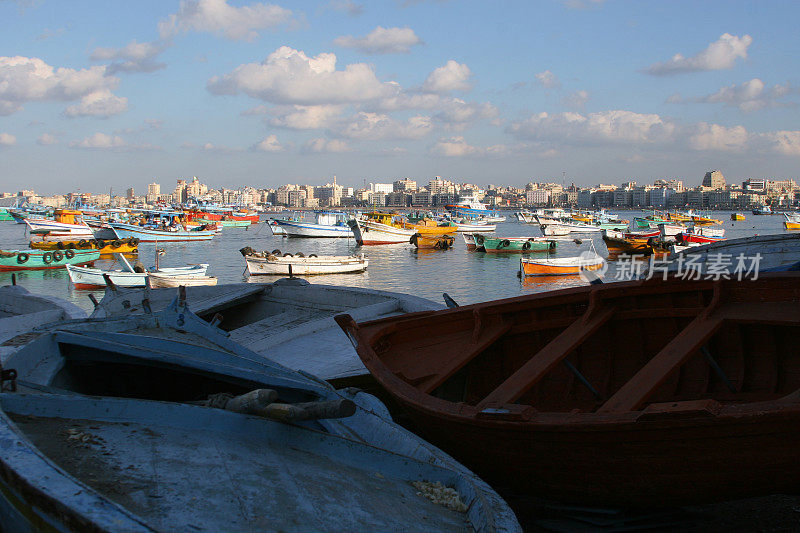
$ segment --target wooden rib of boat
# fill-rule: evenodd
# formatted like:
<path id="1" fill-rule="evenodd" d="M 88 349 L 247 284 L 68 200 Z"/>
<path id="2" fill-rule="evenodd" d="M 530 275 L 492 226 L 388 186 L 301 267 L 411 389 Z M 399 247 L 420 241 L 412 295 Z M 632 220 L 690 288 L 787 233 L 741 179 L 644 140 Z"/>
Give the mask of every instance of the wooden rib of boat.
<path id="1" fill-rule="evenodd" d="M 64 268 L 68 265 L 85 265 L 90 264 L 99 259 L 101 253 L 97 250 L 72 250 L 72 249 L 49 251 L 29 249 L 30 250 L 14 250 L 0 251 L 0 271 L 41 270 L 49 269 Z"/>
<path id="2" fill-rule="evenodd" d="M 363 254 L 348 256 L 318 256 L 314 253 L 307 256 L 300 254 L 281 254 L 279 250 L 271 252 L 255 252 L 246 248 L 241 251 L 245 259 L 248 274 L 252 276 L 265 275 L 320 275 L 364 272 L 367 268 L 369 263 Z"/>
<path id="3" fill-rule="evenodd" d="M 0 508 L 4 531 L 179 531 L 205 528 L 212 531 L 278 530 L 361 531 L 396 530 L 521 531 L 512 511 L 488 485 L 443 452 L 392 422 L 384 406 L 374 397 L 356 389 L 338 391 L 313 376 L 292 371 L 236 344 L 222 331 L 193 315 L 182 299 L 161 312 L 103 320 L 67 322 L 41 331 L 41 336 L 8 358 L 6 369 L 16 370 L 13 392 L 8 391 L 13 381 L 4 373 L 5 389 L 0 395 Z M 439 486 L 445 495 L 455 495 L 462 505 L 442 505 L 421 494 Z"/>
<path id="4" fill-rule="evenodd" d="M 654 507 L 709 502 L 800 490 L 800 430 L 800 346 L 796 341 L 800 326 L 800 272 L 768 273 L 755 280 L 648 280 L 567 289 L 445 310 L 357 323 L 344 315 L 336 318 L 371 373 L 406 409 L 421 433 L 470 467 L 495 487 L 575 504 Z"/>
<path id="5" fill-rule="evenodd" d="M 601 269 L 605 263 L 604 259 L 596 253 L 589 252 L 576 257 L 546 258 L 520 258 L 520 272 L 521 276 L 542 276 L 565 275 L 578 275 L 582 271 L 587 270 L 592 271 Z"/>

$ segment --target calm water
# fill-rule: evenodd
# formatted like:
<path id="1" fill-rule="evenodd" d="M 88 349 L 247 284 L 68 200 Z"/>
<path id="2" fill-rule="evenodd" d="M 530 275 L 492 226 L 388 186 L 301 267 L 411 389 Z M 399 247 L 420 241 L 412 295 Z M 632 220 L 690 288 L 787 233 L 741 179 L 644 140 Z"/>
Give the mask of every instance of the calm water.
<path id="1" fill-rule="evenodd" d="M 217 276 L 221 284 L 246 281 L 244 260 L 238 250 L 246 245 L 258 250 L 312 253 L 320 255 L 348 255 L 362 252 L 369 260 L 369 269 L 365 273 L 309 277 L 312 283 L 354 286 L 408 293 L 442 302 L 442 293 L 449 293 L 460 305 L 585 284 L 578 276 L 520 279 L 516 276 L 519 266 L 519 254 L 489 254 L 467 251 L 461 236 L 457 234 L 455 246 L 449 250 L 417 250 L 410 244 L 386 245 L 358 247 L 352 239 L 298 239 L 273 236 L 264 223 L 248 228 L 226 228 L 211 241 L 190 243 L 160 243 L 167 253 L 159 259 L 162 266 L 177 266 L 189 263 L 209 263 L 209 275 Z M 87 310 L 93 309 L 88 294 L 94 294 L 99 299 L 104 292 L 72 289 L 65 268 L 47 271 L 17 271 L 17 283 L 32 292 L 62 297 Z M 746 212 L 747 221 L 731 222 L 729 212 L 715 212 L 713 217 L 723 221 L 727 238 L 784 232 L 782 216 L 756 216 Z M 20 249 L 29 247 L 26 226 L 10 222 L 0 222 L 0 249 Z M 578 236 L 584 243 L 560 242 L 555 256 L 574 256 L 590 249 L 590 241 L 594 242 L 597 252 L 604 256 L 609 254 L 598 233 L 594 238 Z M 497 234 L 501 236 L 541 236 L 537 226 L 518 223 L 508 211 L 506 222 L 497 225 Z M 155 243 L 141 243 L 138 259 L 148 268 L 154 264 Z M 102 268 L 118 268 L 114 259 L 97 261 L 96 266 Z M 11 273 L 0 272 L 0 285 L 10 284 Z M 621 218 L 631 219 L 641 213 L 620 211 Z M 269 283 L 276 278 L 269 276 L 259 276 L 255 281 Z M 613 276 L 614 268 L 613 262 L 606 277 Z"/>

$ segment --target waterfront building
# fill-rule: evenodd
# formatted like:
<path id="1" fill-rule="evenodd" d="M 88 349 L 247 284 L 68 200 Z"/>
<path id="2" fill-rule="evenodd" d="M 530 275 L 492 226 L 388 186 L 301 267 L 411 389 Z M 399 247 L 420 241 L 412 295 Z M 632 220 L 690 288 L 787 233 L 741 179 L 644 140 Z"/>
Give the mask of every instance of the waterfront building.
<path id="1" fill-rule="evenodd" d="M 393 184 L 393 192 L 405 192 L 409 193 L 417 191 L 417 182 L 408 178 L 403 179 L 395 181 Z"/>
<path id="2" fill-rule="evenodd" d="M 534 188 L 528 189 L 526 187 L 525 198 L 525 203 L 528 205 L 545 205 L 549 203 L 551 192 L 545 189 Z"/>
<path id="3" fill-rule="evenodd" d="M 724 188 L 726 184 L 725 179 L 721 171 L 717 170 L 706 172 L 701 185 L 704 187 L 709 187 L 712 189 L 720 189 Z"/>

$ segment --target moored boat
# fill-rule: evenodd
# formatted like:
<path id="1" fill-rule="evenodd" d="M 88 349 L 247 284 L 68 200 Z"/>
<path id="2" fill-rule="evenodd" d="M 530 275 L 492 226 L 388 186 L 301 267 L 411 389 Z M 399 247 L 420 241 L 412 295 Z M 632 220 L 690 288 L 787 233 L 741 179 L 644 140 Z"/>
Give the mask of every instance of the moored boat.
<path id="1" fill-rule="evenodd" d="M 795 455 L 800 442 L 800 351 L 794 337 L 800 326 L 800 273 L 767 274 L 755 280 L 649 280 L 581 287 L 471 305 L 447 310 L 357 323 L 345 315 L 336 318 L 372 374 L 405 409 L 421 433 L 498 487 L 572 505 L 658 507 L 702 503 L 778 493 L 793 494 L 800 490 L 800 466 Z"/>
<path id="2" fill-rule="evenodd" d="M 150 272 L 136 272 L 133 268 L 110 270 L 69 265 L 67 269 L 70 279 L 75 289 L 93 289 L 102 288 L 107 285 L 106 278 L 115 285 L 121 287 L 143 287 L 147 284 Z M 153 271 L 164 276 L 174 275 L 183 277 L 192 276 L 204 277 L 207 271 L 208 264 L 201 264 L 182 267 L 163 267 Z"/>
<path id="3" fill-rule="evenodd" d="M 398 223 L 394 223 L 394 215 L 386 213 L 370 213 L 361 218 L 351 219 L 347 222 L 353 232 L 356 242 L 360 245 L 371 245 L 390 244 L 409 243 L 411 238 L 417 231 L 415 227 L 405 228 Z"/>
<path id="4" fill-rule="evenodd" d="M 474 236 L 476 245 L 482 245 L 486 253 L 525 253 L 554 251 L 557 245 L 557 241 L 551 239 L 532 237 L 508 237 L 486 236 L 478 234 Z"/>
<path id="5" fill-rule="evenodd" d="M 83 265 L 90 264 L 99 259 L 101 253 L 97 250 L 75 250 L 71 249 L 50 251 L 29 249 L 30 250 L 0 250 L 0 271 L 38 270 L 64 268 L 68 265 Z"/>
<path id="6" fill-rule="evenodd" d="M 800 230 L 800 214 L 796 213 L 791 214 L 789 213 L 784 213 L 785 218 L 784 225 L 785 229 L 790 230 Z"/>
<path id="7" fill-rule="evenodd" d="M 746 220 L 745 215 L 742 213 L 732 213 L 731 216 L 731 220 L 734 221 L 742 221 Z"/>
<path id="8" fill-rule="evenodd" d="M 265 275 L 318 275 L 362 272 L 366 270 L 369 263 L 363 254 L 348 256 L 319 256 L 313 253 L 306 256 L 302 253 L 290 254 L 291 253 L 281 254 L 280 250 L 275 250 L 271 253 L 267 252 L 258 252 L 248 247 L 240 250 L 245 259 L 248 274 L 252 276 Z"/>
<path id="9" fill-rule="evenodd" d="M 453 245 L 455 240 L 453 236 L 449 234 L 434 234 L 417 232 L 409 238 L 409 242 L 419 249 L 430 249 L 445 250 L 451 248 Z"/>
<path id="10" fill-rule="evenodd" d="M 196 241 L 211 240 L 217 233 L 216 229 L 203 229 L 205 226 L 199 226 L 195 229 L 188 230 L 184 229 L 177 229 L 173 231 L 145 227 L 132 224 L 116 223 L 109 224 L 120 239 L 136 238 L 143 242 L 163 242 L 186 241 Z"/>
<path id="11" fill-rule="evenodd" d="M 116 238 L 108 241 L 100 239 L 89 239 L 57 241 L 30 241 L 30 246 L 34 249 L 50 251 L 72 249 L 92 249 L 99 250 L 101 254 L 125 253 L 126 254 L 134 253 L 138 251 L 138 239 L 132 238 L 121 240 Z"/>
<path id="12" fill-rule="evenodd" d="M 309 222 L 301 220 L 288 220 L 274 219 L 275 224 L 281 228 L 286 236 L 293 237 L 322 238 L 354 238 L 352 229 L 348 226 L 347 221 L 349 217 L 345 213 L 339 212 L 320 212 L 315 214 L 315 222 Z"/>
<path id="13" fill-rule="evenodd" d="M 67 240 L 94 239 L 94 235 L 92 229 L 83 221 L 81 212 L 76 210 L 62 209 L 56 209 L 53 220 L 42 218 L 25 218 L 24 222 L 28 227 L 32 234 L 40 234 L 44 240 L 52 241 Z"/>
<path id="14" fill-rule="evenodd" d="M 161 312 L 103 320 L 72 322 L 44 330 L 41 336 L 7 360 L 17 374 L 16 391 L 0 393 L 0 440 L 3 444 L 0 507 L 6 529 L 28 531 L 46 523 L 55 530 L 130 531 L 176 531 L 194 527 L 231 531 L 309 528 L 325 531 L 415 529 L 421 512 L 425 517 L 421 530 L 521 531 L 512 511 L 492 489 L 452 458 L 392 422 L 384 406 L 376 398 L 355 389 L 338 391 L 312 376 L 292 371 L 232 342 L 225 333 L 195 317 L 182 300 Z M 441 505 L 420 494 L 439 487 L 461 505 Z"/>
<path id="15" fill-rule="evenodd" d="M 198 274 L 190 272 L 185 273 L 179 272 L 149 272 L 147 276 L 147 284 L 153 288 L 168 288 L 196 286 L 213 286 L 217 284 L 218 280 L 215 276 L 210 276 L 202 274 Z"/>
<path id="16" fill-rule="evenodd" d="M 605 264 L 605 260 L 595 252 L 585 252 L 579 256 L 571 257 L 541 258 L 530 258 L 520 257 L 520 276 L 543 276 L 566 275 L 578 275 L 583 271 L 592 271 L 601 269 Z"/>

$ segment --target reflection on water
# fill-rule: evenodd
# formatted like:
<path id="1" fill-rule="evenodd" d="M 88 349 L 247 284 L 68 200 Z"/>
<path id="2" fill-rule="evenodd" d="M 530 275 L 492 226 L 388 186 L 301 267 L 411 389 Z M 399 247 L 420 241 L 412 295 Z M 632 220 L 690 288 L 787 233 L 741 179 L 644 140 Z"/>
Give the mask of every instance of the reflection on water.
<path id="1" fill-rule="evenodd" d="M 370 263 L 365 273 L 305 277 L 310 283 L 352 286 L 408 293 L 442 302 L 442 293 L 449 293 L 460 305 L 582 285 L 586 283 L 577 276 L 559 276 L 552 278 L 528 277 L 521 281 L 518 277 L 520 254 L 490 254 L 467 250 L 463 239 L 457 237 L 453 248 L 446 250 L 418 250 L 408 243 L 358 247 L 353 239 L 302 239 L 273 236 L 265 223 L 249 228 L 226 228 L 211 241 L 180 243 L 159 243 L 167 252 L 159 261 L 161 266 L 176 266 L 199 263 L 209 263 L 209 275 L 217 276 L 220 283 L 240 283 L 247 280 L 245 262 L 238 249 L 247 246 L 260 250 L 323 255 L 346 255 L 364 253 Z M 18 283 L 33 292 L 62 297 L 88 310 L 93 307 L 87 295 L 102 296 L 103 291 L 77 291 L 71 288 L 66 271 L 60 269 L 43 271 L 25 271 L 17 273 Z M 781 216 L 754 216 L 745 221 L 724 221 L 727 238 L 784 232 Z M 559 241 L 555 257 L 577 256 L 590 249 L 592 240 L 599 255 L 608 257 L 608 251 L 599 234 L 591 236 L 580 235 L 578 241 L 568 238 Z M 27 248 L 26 226 L 8 222 L 0 222 L 0 249 Z M 497 225 L 497 235 L 504 237 L 541 235 L 537 226 L 508 221 Z M 138 258 L 148 268 L 154 264 L 155 243 L 141 243 Z M 119 268 L 115 261 L 104 256 L 96 265 L 103 268 Z M 613 280 L 620 262 L 611 262 L 604 278 Z M 276 276 L 260 276 L 249 281 L 270 284 Z M 0 273 L 0 284 L 10 284 L 11 273 Z M 639 212 L 619 212 L 623 218 L 632 219 Z M 547 257 L 548 252 L 528 254 L 531 257 Z M 721 220 L 729 219 L 729 213 L 722 213 L 715 217 Z"/>

